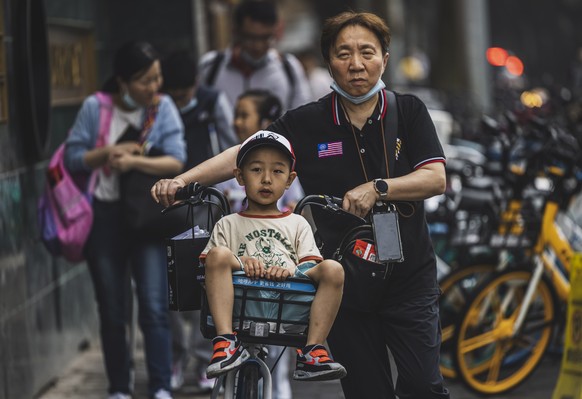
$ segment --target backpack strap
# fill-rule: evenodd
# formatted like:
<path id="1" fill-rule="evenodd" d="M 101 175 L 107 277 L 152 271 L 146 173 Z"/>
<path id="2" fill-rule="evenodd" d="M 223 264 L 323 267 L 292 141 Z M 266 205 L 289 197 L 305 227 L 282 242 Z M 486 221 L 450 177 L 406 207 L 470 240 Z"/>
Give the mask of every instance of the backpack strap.
<path id="1" fill-rule="evenodd" d="M 113 103 L 111 95 L 108 93 L 98 91 L 95 95 L 99 103 L 99 121 L 98 134 L 95 145 L 95 148 L 103 147 L 107 145 L 113 111 Z M 97 184 L 97 179 L 98 177 L 97 168 L 91 172 L 87 187 L 87 193 L 92 197 Z M 107 175 L 110 173 L 108 168 L 104 166 L 104 171 Z"/>
<path id="2" fill-rule="evenodd" d="M 214 85 L 220 65 L 225 57 L 225 55 L 224 51 L 217 51 L 217 52 L 214 58 L 211 63 L 210 69 L 206 79 L 205 84 L 210 87 L 214 86 Z"/>
<path id="3" fill-rule="evenodd" d="M 284 71 L 287 77 L 289 83 L 290 89 L 288 100 L 288 108 L 290 109 L 292 106 L 292 102 L 295 97 L 296 91 L 296 78 L 293 72 L 293 70 L 290 62 L 287 53 L 281 54 L 281 59 Z"/>
<path id="4" fill-rule="evenodd" d="M 395 158 L 398 135 L 398 116 L 399 112 L 398 107 L 398 102 L 395 93 L 389 90 L 385 90 L 387 105 L 387 109 L 385 117 L 384 132 L 386 140 L 389 167 L 390 171 L 394 172 L 396 156 Z M 392 201 L 393 205 L 395 206 L 398 213 L 403 217 L 411 217 L 415 212 L 415 206 L 413 202 L 409 201 Z"/>
<path id="5" fill-rule="evenodd" d="M 387 109 L 385 117 L 384 131 L 386 142 L 388 158 L 389 170 L 388 172 L 392 172 L 394 171 L 396 144 L 398 133 L 398 109 L 396 97 L 393 91 L 385 90 L 387 103 Z M 391 174 L 387 172 L 389 178 Z"/>
<path id="6" fill-rule="evenodd" d="M 98 100 L 100 105 L 99 120 L 99 129 L 98 136 L 96 142 L 96 147 L 103 147 L 107 144 L 113 111 L 113 103 L 111 95 L 107 93 L 101 92 L 96 92 L 95 95 Z"/>
<path id="7" fill-rule="evenodd" d="M 220 147 L 220 142 L 218 137 L 218 133 L 216 129 L 216 120 L 214 116 L 216 105 L 219 97 L 218 93 L 213 93 L 210 98 L 208 102 L 208 131 L 211 148 L 214 157 L 222 151 Z"/>

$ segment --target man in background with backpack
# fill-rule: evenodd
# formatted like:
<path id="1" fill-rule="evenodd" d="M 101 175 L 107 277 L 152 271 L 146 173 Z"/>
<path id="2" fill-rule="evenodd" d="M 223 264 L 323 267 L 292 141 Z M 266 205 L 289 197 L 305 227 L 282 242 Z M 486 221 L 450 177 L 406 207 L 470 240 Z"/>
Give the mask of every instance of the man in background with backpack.
<path id="1" fill-rule="evenodd" d="M 244 0 L 239 3 L 234 11 L 233 30 L 234 42 L 230 47 L 222 51 L 211 51 L 203 56 L 200 63 L 200 82 L 223 91 L 228 98 L 231 104 L 235 104 L 237 97 L 243 92 L 249 89 L 265 89 L 277 94 L 283 104 L 283 110 L 293 109 L 308 102 L 311 96 L 308 82 L 303 69 L 297 58 L 290 54 L 281 54 L 274 47 L 278 22 L 278 15 L 276 7 L 273 1 L 262 0 Z"/>
<path id="2" fill-rule="evenodd" d="M 240 142 L 233 129 L 233 111 L 224 94 L 214 89 L 197 84 L 197 63 L 194 55 L 187 51 L 175 51 L 162 60 L 162 72 L 164 80 L 162 90 L 171 96 L 179 110 L 184 126 L 187 155 L 186 168 L 190 168 Z M 212 343 L 201 336 L 199 322 L 200 314 L 198 310 L 190 312 L 170 312 L 170 323 L 172 334 L 172 344 L 173 360 L 171 386 L 173 390 L 180 389 L 184 382 L 184 373 L 191 354 L 195 359 L 195 380 L 201 390 L 210 390 L 214 384 L 214 379 L 207 379 L 205 371 L 212 352 Z M 194 212 L 195 223 L 206 230 L 207 213 L 204 207 L 195 207 Z M 191 323 L 189 336 L 186 326 L 187 322 Z"/>

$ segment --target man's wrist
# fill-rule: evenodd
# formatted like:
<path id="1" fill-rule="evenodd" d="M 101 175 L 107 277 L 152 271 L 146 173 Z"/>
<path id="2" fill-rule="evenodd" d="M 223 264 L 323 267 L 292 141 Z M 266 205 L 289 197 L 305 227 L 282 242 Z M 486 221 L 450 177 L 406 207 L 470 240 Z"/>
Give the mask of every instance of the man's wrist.
<path id="1" fill-rule="evenodd" d="M 380 201 L 387 201 L 388 199 L 388 188 L 389 188 L 388 184 L 385 180 L 381 179 L 374 179 L 373 182 L 373 187 L 377 195 L 377 200 Z"/>
<path id="2" fill-rule="evenodd" d="M 181 182 L 182 185 L 180 186 L 184 187 L 188 184 L 186 182 L 183 178 L 179 177 L 175 177 L 173 180 Z"/>

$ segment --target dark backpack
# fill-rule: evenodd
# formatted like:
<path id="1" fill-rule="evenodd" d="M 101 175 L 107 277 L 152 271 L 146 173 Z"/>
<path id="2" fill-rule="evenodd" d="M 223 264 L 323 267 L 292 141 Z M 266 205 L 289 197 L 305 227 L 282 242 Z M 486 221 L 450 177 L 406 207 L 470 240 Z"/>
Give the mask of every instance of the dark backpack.
<path id="1" fill-rule="evenodd" d="M 186 170 L 216 155 L 224 150 L 220 145 L 214 117 L 214 112 L 218 98 L 218 91 L 200 85 L 197 90 L 196 97 L 198 101 L 198 105 L 193 109 L 181 115 L 185 129 L 185 138 L 187 146 L 187 161 L 185 165 Z"/>

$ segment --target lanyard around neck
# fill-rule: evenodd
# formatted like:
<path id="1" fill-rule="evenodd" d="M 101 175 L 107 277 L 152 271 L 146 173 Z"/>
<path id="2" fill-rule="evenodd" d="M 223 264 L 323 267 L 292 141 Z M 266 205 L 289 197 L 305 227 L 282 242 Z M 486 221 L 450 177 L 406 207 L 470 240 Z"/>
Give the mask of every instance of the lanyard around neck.
<path id="1" fill-rule="evenodd" d="M 341 100 L 338 99 L 339 102 L 351 128 L 354 140 L 357 150 L 360 163 L 364 177 L 367 183 L 369 180 L 366 169 L 363 160 L 362 156 L 361 149 L 358 142 L 354 127 L 351 121 L 350 117 Z M 381 118 L 381 131 L 384 153 L 384 158 L 386 167 L 387 175 L 387 179 L 390 175 L 389 166 L 387 151 L 386 141 L 384 131 L 384 122 Z"/>

